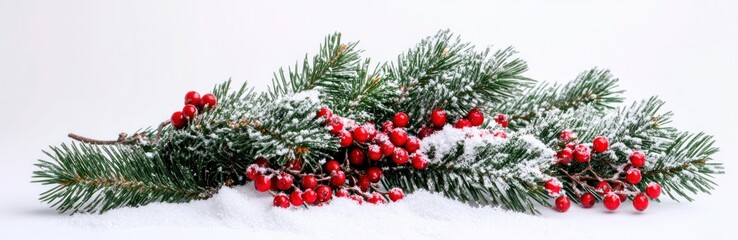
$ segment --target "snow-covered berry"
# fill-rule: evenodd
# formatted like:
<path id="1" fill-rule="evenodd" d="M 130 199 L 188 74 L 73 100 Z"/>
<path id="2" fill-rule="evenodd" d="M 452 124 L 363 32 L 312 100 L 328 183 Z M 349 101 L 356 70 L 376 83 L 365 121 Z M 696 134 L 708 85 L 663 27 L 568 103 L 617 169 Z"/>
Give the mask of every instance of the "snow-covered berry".
<path id="1" fill-rule="evenodd" d="M 400 200 L 404 197 L 403 191 L 399 188 L 393 188 L 389 190 L 388 194 L 391 201 L 396 202 Z"/>
<path id="2" fill-rule="evenodd" d="M 573 154 L 574 160 L 580 163 L 585 163 L 591 160 L 591 150 L 586 146 L 582 144 L 580 144 L 575 147 Z"/>
<path id="3" fill-rule="evenodd" d="M 635 167 L 639 168 L 644 166 L 646 161 L 646 157 L 644 153 L 640 151 L 634 151 L 629 157 L 630 162 L 633 167 Z"/>
<path id="4" fill-rule="evenodd" d="M 544 187 L 548 193 L 548 194 L 552 196 L 556 196 L 559 195 L 561 190 L 563 186 L 561 182 L 557 179 L 555 178 L 551 178 L 545 182 Z"/>

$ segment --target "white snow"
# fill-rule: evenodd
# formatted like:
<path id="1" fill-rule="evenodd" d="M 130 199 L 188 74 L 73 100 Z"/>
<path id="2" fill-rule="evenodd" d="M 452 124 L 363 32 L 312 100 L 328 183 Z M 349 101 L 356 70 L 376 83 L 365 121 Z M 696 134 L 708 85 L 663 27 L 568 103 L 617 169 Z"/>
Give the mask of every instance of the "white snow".
<path id="1" fill-rule="evenodd" d="M 104 231 L 135 228 L 204 228 L 234 230 L 249 232 L 244 238 L 252 239 L 260 235 L 281 239 L 307 235 L 311 239 L 454 239 L 460 237 L 471 237 L 485 239 L 549 238 L 555 234 L 555 238 L 583 238 L 575 232 L 561 231 L 567 228 L 564 222 L 491 207 L 474 207 L 431 193 L 422 191 L 407 195 L 402 201 L 383 205 L 357 204 L 345 199 L 335 199 L 328 205 L 321 207 L 280 209 L 271 206 L 272 199 L 271 195 L 257 192 L 250 186 L 242 186 L 234 188 L 224 188 L 211 199 L 183 204 L 173 204 L 159 203 L 136 208 L 125 208 L 113 210 L 101 215 L 97 214 L 78 214 L 70 217 L 56 218 L 54 224 L 68 228 L 87 231 Z"/>

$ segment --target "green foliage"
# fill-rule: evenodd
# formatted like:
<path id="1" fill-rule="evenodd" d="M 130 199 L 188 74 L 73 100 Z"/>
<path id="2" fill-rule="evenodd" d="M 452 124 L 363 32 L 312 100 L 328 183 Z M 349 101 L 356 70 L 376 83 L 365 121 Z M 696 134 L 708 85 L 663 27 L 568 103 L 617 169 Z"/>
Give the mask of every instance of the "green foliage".
<path id="1" fill-rule="evenodd" d="M 207 198 L 216 192 L 217 188 L 202 187 L 198 185 L 193 175 L 185 166 L 169 165 L 157 154 L 143 151 L 142 147 L 134 146 L 94 146 L 83 144 L 76 144 L 68 145 L 64 144 L 59 147 L 52 147 L 50 152 L 45 152 L 52 161 L 40 160 L 36 165 L 39 169 L 33 173 L 34 181 L 45 185 L 56 185 L 52 188 L 41 194 L 40 200 L 50 204 L 60 212 L 103 212 L 116 208 L 126 206 L 136 207 L 153 202 L 186 202 L 191 200 Z"/>
<path id="2" fill-rule="evenodd" d="M 521 75 L 527 70 L 527 64 L 523 61 L 513 57 L 515 52 L 512 48 L 508 48 L 494 52 L 489 48 L 481 52 L 476 52 L 469 43 L 464 43 L 448 31 L 442 31 L 434 36 L 424 39 L 414 48 L 399 56 L 396 63 L 386 66 L 387 77 L 396 83 L 399 89 L 396 97 L 388 99 L 387 105 L 396 107 L 393 112 L 403 111 L 407 113 L 411 120 L 412 128 L 418 128 L 425 122 L 428 115 L 433 109 L 440 108 L 444 109 L 456 117 L 465 115 L 471 108 L 487 108 L 512 96 L 531 86 L 532 80 Z"/>
<path id="3" fill-rule="evenodd" d="M 612 144 L 609 151 L 594 155 L 590 164 L 596 173 L 605 176 L 618 173 L 612 166 L 626 163 L 630 153 L 639 149 L 647 154 L 648 164 L 644 167 L 641 188 L 651 181 L 661 183 L 667 195 L 692 200 L 691 194 L 710 191 L 716 186 L 712 176 L 723 173 L 723 166 L 711 158 L 717 152 L 711 135 L 686 133 L 668 126 L 672 113 L 660 111 L 663 102 L 655 98 L 635 103 L 629 107 L 617 108 L 623 99 L 615 77 L 607 70 L 590 69 L 564 85 L 543 83 L 534 86 L 534 81 L 524 75 L 528 67 L 523 60 L 516 58 L 513 48 L 478 50 L 447 31 L 440 31 L 399 56 L 394 63 L 372 64 L 369 59 L 362 59 L 356 43 L 343 43 L 338 33 L 327 36 L 316 55 L 291 68 L 281 69 L 274 75 L 273 84 L 267 93 L 256 93 L 245 84 L 234 91 L 230 90 L 230 79 L 212 90 L 218 99 L 218 107 L 205 111 L 182 130 L 165 125 L 137 132 L 141 138 L 107 146 L 96 146 L 82 143 L 53 147 L 47 155 L 52 160 L 39 160 L 33 181 L 54 187 L 40 195 L 42 200 L 63 212 L 103 212 L 123 206 L 139 206 L 154 202 L 184 202 L 211 197 L 220 187 L 244 184 L 243 171 L 258 157 L 263 157 L 274 166 L 282 166 L 294 160 L 303 161 L 305 171 L 314 171 L 322 160 L 343 151 L 315 113 L 325 105 L 337 115 L 361 122 L 384 122 L 397 112 L 406 112 L 411 118 L 409 129 L 411 133 L 426 123 L 428 115 L 433 109 L 442 108 L 451 114 L 450 121 L 462 117 L 473 108 L 483 109 L 488 120 L 479 130 L 456 130 L 447 126 L 443 132 L 458 134 L 435 142 L 450 142 L 452 146 L 444 147 L 432 144 L 434 140 L 424 140 L 422 149 L 432 160 L 427 170 L 419 171 L 403 166 L 386 170 L 382 182 L 385 187 L 400 187 L 410 192 L 419 189 L 441 192 L 447 197 L 473 203 L 499 205 L 517 211 L 536 212 L 536 203 L 548 206 L 548 196 L 540 186 L 547 178 L 556 177 L 564 182 L 567 193 L 577 203 L 576 191 L 561 170 L 572 172 L 582 171 L 586 165 L 551 165 L 555 151 L 562 147 L 557 138 L 563 129 L 573 129 L 585 144 L 597 136 L 606 136 Z M 503 130 L 489 120 L 494 112 L 510 115 L 509 139 L 501 140 L 484 134 Z"/>
<path id="4" fill-rule="evenodd" d="M 576 108 L 584 106 L 591 106 L 597 110 L 601 111 L 612 109 L 624 100 L 621 95 L 624 90 L 619 90 L 617 84 L 617 78 L 613 77 L 609 70 L 603 70 L 594 68 L 579 75 L 573 80 L 563 85 L 557 84 L 542 83 L 533 88 L 529 88 L 525 93 L 503 104 L 496 106 L 490 113 L 503 113 L 509 115 L 511 128 L 516 129 L 526 126 L 530 120 L 547 111 L 556 109 L 564 111 L 572 108 Z"/>
<path id="5" fill-rule="evenodd" d="M 510 140 L 503 140 L 496 138 L 486 138 L 482 144 L 476 145 L 471 149 L 466 149 L 466 146 L 482 140 L 481 136 L 468 139 L 462 139 L 465 134 L 461 134 L 462 138 L 448 151 L 432 148 L 425 152 L 432 160 L 428 168 L 420 171 L 411 168 L 385 169 L 383 183 L 386 188 L 393 187 L 400 187 L 410 192 L 420 189 L 424 189 L 441 193 L 450 198 L 466 202 L 490 205 L 501 205 L 516 211 L 536 213 L 535 203 L 548 206 L 546 193 L 538 186 L 539 182 L 545 181 L 548 177 L 539 170 L 549 166 L 552 160 L 549 150 L 540 148 L 536 145 L 530 143 L 530 136 L 512 136 Z M 448 136 L 432 136 L 436 138 L 445 138 Z M 443 131 L 462 131 L 460 130 L 447 129 Z"/>

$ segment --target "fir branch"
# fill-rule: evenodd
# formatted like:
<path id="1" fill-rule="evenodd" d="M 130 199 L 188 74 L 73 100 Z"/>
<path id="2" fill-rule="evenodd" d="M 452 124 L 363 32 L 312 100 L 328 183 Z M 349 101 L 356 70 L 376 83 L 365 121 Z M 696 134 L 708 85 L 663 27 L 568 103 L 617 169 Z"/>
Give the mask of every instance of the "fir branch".
<path id="1" fill-rule="evenodd" d="M 618 89 L 617 80 L 608 70 L 603 70 L 594 68 L 580 74 L 573 80 L 563 85 L 544 83 L 539 84 L 537 87 L 530 89 L 520 96 L 510 101 L 506 104 L 497 106 L 492 112 L 508 114 L 510 121 L 510 128 L 517 129 L 526 126 L 529 122 L 543 113 L 555 109 L 565 111 L 569 109 L 578 108 L 584 106 L 591 106 L 600 111 L 611 109 L 624 100 L 621 95 L 624 91 Z"/>
<path id="2" fill-rule="evenodd" d="M 423 151 L 432 159 L 428 168 L 420 171 L 408 168 L 392 169 L 384 171 L 385 179 L 382 183 L 386 186 L 399 186 L 409 191 L 420 189 L 439 192 L 450 198 L 468 202 L 484 204 L 500 205 L 515 211 L 537 213 L 534 203 L 547 205 L 545 193 L 537 184 L 544 181 L 549 177 L 541 171 L 551 164 L 553 152 L 531 136 L 513 136 L 508 140 L 494 137 L 476 129 L 459 130 L 447 126 L 443 131 L 423 140 Z"/>
<path id="3" fill-rule="evenodd" d="M 714 142 L 713 137 L 702 133 L 695 134 L 686 132 L 683 132 L 678 134 L 671 144 L 666 148 L 662 155 L 657 156 L 654 164 L 648 164 L 643 174 L 643 182 L 657 182 L 661 184 L 664 191 L 673 199 L 677 200 L 681 197 L 689 201 L 693 200 L 689 193 L 696 194 L 700 192 L 709 194 L 717 185 L 713 180 L 715 174 L 724 174 L 723 164 L 712 162 L 712 155 L 718 152 L 718 148 L 713 146 Z"/>
<path id="4" fill-rule="evenodd" d="M 589 165 L 573 164 L 568 166 L 554 165 L 549 170 L 552 175 L 559 175 L 560 179 L 571 180 L 570 176 L 561 173 L 570 172 L 580 172 L 589 167 L 600 176 L 617 176 L 619 169 L 612 167 L 627 164 L 629 155 L 636 150 L 646 153 L 647 163 L 641 170 L 644 179 L 635 187 L 642 190 L 650 182 L 657 182 L 663 185 L 663 191 L 676 200 L 680 196 L 691 201 L 690 193 L 704 192 L 708 193 L 716 184 L 711 180 L 715 174 L 722 174 L 722 164 L 711 162 L 711 155 L 717 152 L 717 148 L 712 147 L 713 143 L 712 137 L 701 133 L 697 134 L 681 133 L 668 125 L 672 112 L 660 112 L 664 102 L 654 97 L 648 99 L 606 114 L 591 105 L 565 111 L 553 110 L 534 120 L 522 132 L 530 133 L 545 141 L 549 146 L 556 147 L 560 144 L 557 139 L 562 130 L 571 129 L 576 132 L 580 141 L 588 145 L 597 136 L 605 136 L 611 143 L 610 149 L 603 154 L 594 154 Z M 570 188 L 568 192 L 573 201 L 578 202 L 575 190 Z"/>
<path id="5" fill-rule="evenodd" d="M 397 107 L 396 111 L 404 111 L 409 115 L 415 128 L 419 127 L 429 112 L 436 108 L 444 109 L 456 117 L 463 116 L 472 108 L 487 108 L 508 98 L 530 87 L 534 81 L 521 75 L 527 71 L 527 64 L 520 59 L 514 58 L 515 51 L 511 48 L 496 51 L 493 55 L 491 48 L 481 52 L 475 52 L 469 43 L 463 43 L 447 31 L 442 31 L 437 34 L 424 40 L 414 48 L 399 56 L 396 64 L 387 66 L 388 77 L 396 82 L 399 88 L 398 96 L 394 98 Z"/>
<path id="6" fill-rule="evenodd" d="M 45 185 L 53 184 L 57 186 L 41 194 L 40 200 L 50 204 L 60 212 L 103 212 L 123 206 L 139 206 L 154 202 L 185 202 L 190 200 L 207 198 L 216 192 L 218 188 L 200 187 L 189 174 L 183 174 L 182 169 L 172 169 L 167 166 L 158 155 L 146 152 L 141 147 L 120 145 L 106 146 L 95 146 L 84 144 L 73 144 L 50 148 L 53 153 L 45 152 L 53 161 L 40 160 L 36 165 L 39 169 L 33 173 L 34 181 Z"/>
<path id="7" fill-rule="evenodd" d="M 341 43 L 341 33 L 336 33 L 326 37 L 325 41 L 320 47 L 318 54 L 313 57 L 311 62 L 306 55 L 301 68 L 297 64 L 293 67 L 286 70 L 282 68 L 274 74 L 273 83 L 270 87 L 270 97 L 273 99 L 283 95 L 302 92 L 308 90 L 318 90 L 326 103 L 330 105 L 336 104 L 335 98 L 341 99 L 343 97 L 344 89 L 353 85 L 353 81 L 358 77 L 361 69 L 361 63 L 359 54 L 361 51 L 356 49 L 357 43 Z"/>

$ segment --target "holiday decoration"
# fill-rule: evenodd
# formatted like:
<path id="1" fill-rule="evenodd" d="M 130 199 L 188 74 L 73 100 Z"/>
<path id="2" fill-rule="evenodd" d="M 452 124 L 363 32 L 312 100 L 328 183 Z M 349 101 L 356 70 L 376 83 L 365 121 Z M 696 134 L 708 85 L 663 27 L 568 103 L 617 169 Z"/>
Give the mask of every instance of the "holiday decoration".
<path id="1" fill-rule="evenodd" d="M 366 206 L 401 201 L 405 195 L 419 189 L 436 192 L 460 201 L 501 206 L 511 210 L 538 213 L 536 206 L 548 206 L 565 213 L 572 204 L 590 208 L 599 203 L 615 212 L 623 201 L 631 200 L 636 211 L 646 211 L 650 199 L 656 199 L 663 193 L 670 198 L 692 200 L 692 195 L 701 192 L 708 193 L 717 185 L 713 180 L 714 175 L 723 173 L 723 166 L 711 158 L 717 151 L 711 135 L 681 131 L 669 126 L 671 113 L 662 111 L 663 102 L 654 97 L 623 107 L 618 106 L 623 100 L 615 78 L 607 70 L 590 69 L 566 84 L 537 83 L 524 75 L 528 67 L 511 48 L 480 50 L 442 30 L 399 56 L 396 62 L 376 65 L 362 58 L 356 44 L 342 42 L 340 34 L 329 35 L 315 56 L 294 68 L 279 69 L 268 92 L 254 92 L 246 84 L 232 91 L 230 81 L 216 86 L 211 93 L 186 92 L 183 109 L 170 115 L 162 112 L 163 123 L 130 135 L 123 133 L 115 140 L 100 140 L 69 134 L 76 142 L 54 147 L 47 151 L 48 159 L 37 162 L 34 181 L 51 187 L 39 198 L 62 212 L 104 212 L 115 208 L 140 206 L 155 202 L 185 202 L 210 198 L 224 187 L 249 187 L 273 196 L 273 205 L 280 208 L 324 206 L 341 197 Z"/>

